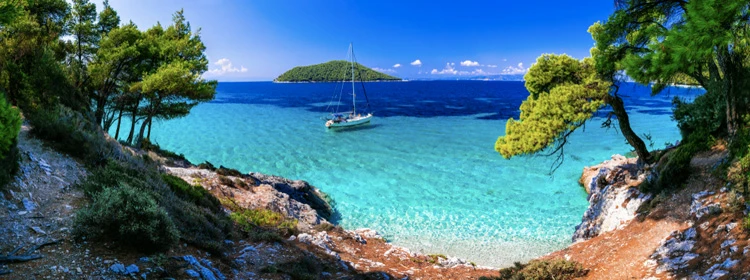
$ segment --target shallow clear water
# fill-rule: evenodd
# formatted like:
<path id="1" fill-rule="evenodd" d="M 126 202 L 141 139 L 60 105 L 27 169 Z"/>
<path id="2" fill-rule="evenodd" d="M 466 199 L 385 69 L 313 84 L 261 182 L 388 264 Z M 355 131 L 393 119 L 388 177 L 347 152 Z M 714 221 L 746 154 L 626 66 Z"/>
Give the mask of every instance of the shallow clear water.
<path id="1" fill-rule="evenodd" d="M 375 116 L 371 124 L 355 129 L 333 131 L 325 129 L 321 120 L 336 84 L 328 84 L 220 83 L 216 101 L 197 106 L 188 117 L 154 124 L 152 140 L 166 149 L 183 153 L 194 163 L 206 161 L 239 169 L 305 180 L 331 195 L 340 214 L 339 223 L 346 228 L 370 227 L 377 230 L 395 244 L 426 253 L 440 253 L 461 257 L 483 265 L 502 266 L 536 257 L 566 246 L 587 205 L 586 194 L 577 182 L 584 166 L 596 164 L 617 153 L 624 154 L 630 150 L 624 139 L 615 129 L 600 129 L 601 116 L 589 122 L 585 130 L 574 133 L 566 150 L 565 164 L 550 177 L 553 158 L 537 156 L 505 160 L 493 150 L 495 139 L 504 133 L 505 119 L 518 115 L 517 107 L 528 94 L 520 82 L 438 81 L 434 82 L 372 83 L 366 85 Z M 622 88 L 636 132 L 651 134 L 656 147 L 679 140 L 679 133 L 669 114 L 671 97 L 677 94 L 691 99 L 699 90 L 675 89 L 655 97 L 650 97 L 646 88 L 630 85 Z"/>

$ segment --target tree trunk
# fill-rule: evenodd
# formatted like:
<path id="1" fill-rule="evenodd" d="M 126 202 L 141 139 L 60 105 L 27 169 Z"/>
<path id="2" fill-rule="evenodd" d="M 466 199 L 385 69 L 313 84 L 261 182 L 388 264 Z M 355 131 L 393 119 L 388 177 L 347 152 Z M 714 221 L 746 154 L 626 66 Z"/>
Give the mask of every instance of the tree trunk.
<path id="1" fill-rule="evenodd" d="M 149 116 L 145 119 L 141 125 L 139 132 L 138 137 L 136 140 L 136 147 L 139 147 L 140 149 L 143 140 L 146 127 L 150 122 L 152 117 L 150 113 L 149 112 Z"/>
<path id="2" fill-rule="evenodd" d="M 150 139 L 152 124 L 152 120 L 150 120 L 148 125 L 147 140 L 148 138 L 150 142 L 151 139 Z"/>
<path id="3" fill-rule="evenodd" d="M 119 141 L 119 133 L 121 125 L 121 121 L 123 113 L 123 109 L 121 108 L 120 107 L 117 119 L 117 123 L 115 136 L 115 140 Z"/>
<path id="4" fill-rule="evenodd" d="M 133 108 L 131 112 L 131 126 L 130 131 L 128 137 L 126 141 L 127 143 L 132 145 L 133 143 L 133 135 L 135 130 L 135 126 L 137 121 L 137 113 L 140 102 L 140 100 L 137 100 L 133 106 Z"/>
<path id="5" fill-rule="evenodd" d="M 625 109 L 623 101 L 620 97 L 616 95 L 609 95 L 606 100 L 607 102 L 612 108 L 614 114 L 617 118 L 620 129 L 627 141 L 634 149 L 640 160 L 647 164 L 651 164 L 653 160 L 644 142 L 631 128 L 628 115 Z"/>

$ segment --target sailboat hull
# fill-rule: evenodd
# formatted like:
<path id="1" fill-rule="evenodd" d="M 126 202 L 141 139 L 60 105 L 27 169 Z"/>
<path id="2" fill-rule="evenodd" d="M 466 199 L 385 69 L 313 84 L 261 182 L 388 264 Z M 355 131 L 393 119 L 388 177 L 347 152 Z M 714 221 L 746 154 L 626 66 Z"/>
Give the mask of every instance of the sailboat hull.
<path id="1" fill-rule="evenodd" d="M 349 118 L 339 121 L 330 120 L 326 122 L 326 127 L 329 128 L 348 127 L 365 124 L 370 122 L 372 118 L 372 114 L 369 114 L 365 116 Z"/>

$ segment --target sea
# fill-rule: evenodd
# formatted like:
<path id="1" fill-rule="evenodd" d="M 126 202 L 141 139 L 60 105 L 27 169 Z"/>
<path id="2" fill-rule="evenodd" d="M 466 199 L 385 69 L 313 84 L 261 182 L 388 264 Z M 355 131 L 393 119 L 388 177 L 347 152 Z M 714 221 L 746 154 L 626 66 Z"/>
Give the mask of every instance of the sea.
<path id="1" fill-rule="evenodd" d="M 588 205 L 586 193 L 578 182 L 583 168 L 610 159 L 613 154 L 627 154 L 632 151 L 617 128 L 603 128 L 601 124 L 609 112 L 603 110 L 572 135 L 566 147 L 563 164 L 553 172 L 555 158 L 541 155 L 521 156 L 506 160 L 493 149 L 497 137 L 504 134 L 506 120 L 519 117 L 519 104 L 529 96 L 522 82 L 500 81 L 411 81 L 358 83 L 355 88 L 358 112 L 372 111 L 375 116 L 370 124 L 347 129 L 327 130 L 323 118 L 331 111 L 349 111 L 352 103 L 351 83 L 288 83 L 254 82 L 219 83 L 215 100 L 195 107 L 187 117 L 153 123 L 152 140 L 163 148 L 183 154 L 193 163 L 209 162 L 249 172 L 258 172 L 307 181 L 329 195 L 337 212 L 334 222 L 347 229 L 370 228 L 382 234 L 389 242 L 422 253 L 455 256 L 485 266 L 503 267 L 544 255 L 567 246 Z M 650 148 L 662 148 L 681 139 L 676 123 L 671 117 L 673 97 L 690 100 L 704 92 L 700 89 L 671 87 L 654 96 L 647 86 L 625 83 L 619 89 L 629 112 L 633 129 L 642 136 Z"/>

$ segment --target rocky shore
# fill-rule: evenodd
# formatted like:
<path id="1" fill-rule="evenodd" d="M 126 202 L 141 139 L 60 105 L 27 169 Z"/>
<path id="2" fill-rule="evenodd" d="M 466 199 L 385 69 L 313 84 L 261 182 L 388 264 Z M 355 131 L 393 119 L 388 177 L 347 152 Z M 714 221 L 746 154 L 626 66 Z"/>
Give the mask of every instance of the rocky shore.
<path id="1" fill-rule="evenodd" d="M 641 193 L 638 189 L 639 184 L 654 178 L 648 171 L 654 166 L 637 167 L 635 159 L 630 159 L 617 155 L 599 165 L 584 168 L 580 182 L 589 194 L 590 205 L 573 237 L 574 244 L 562 250 L 546 255 L 542 259 L 562 258 L 578 262 L 589 269 L 587 279 L 750 279 L 749 233 L 741 227 L 744 212 L 728 210 L 733 207 L 726 182 L 713 174 L 719 163 L 725 160 L 728 153 L 724 147 L 715 147 L 711 151 L 698 154 L 691 162 L 691 174 L 685 186 L 671 193 L 654 196 Z"/>
<path id="2" fill-rule="evenodd" d="M 183 243 L 161 253 L 150 255 L 124 249 L 111 242 L 89 242 L 85 240 L 74 240 L 72 232 L 76 211 L 87 203 L 85 196 L 75 185 L 88 175 L 86 168 L 75 160 L 48 147 L 42 142 L 28 135 L 29 127 L 25 125 L 19 137 L 19 148 L 22 154 L 21 170 L 15 180 L 0 196 L 0 257 L 11 261 L 0 262 L 0 278 L 63 279 L 262 279 L 394 279 L 476 279 L 482 276 L 498 274 L 496 269 L 476 266 L 467 261 L 443 255 L 425 255 L 388 243 L 375 231 L 368 229 L 346 230 L 331 224 L 329 220 L 336 218 L 336 212 L 322 192 L 306 182 L 257 173 L 241 174 L 225 168 L 200 168 L 182 160 L 162 157 L 158 154 L 122 147 L 140 158 L 146 156 L 162 164 L 163 171 L 181 178 L 192 185 L 200 185 L 219 199 L 231 199 L 244 209 L 267 209 L 297 220 L 297 232 L 279 241 L 254 241 L 240 237 L 225 240 L 228 250 L 222 255 L 214 255 Z"/>

